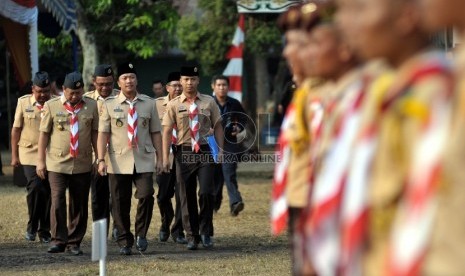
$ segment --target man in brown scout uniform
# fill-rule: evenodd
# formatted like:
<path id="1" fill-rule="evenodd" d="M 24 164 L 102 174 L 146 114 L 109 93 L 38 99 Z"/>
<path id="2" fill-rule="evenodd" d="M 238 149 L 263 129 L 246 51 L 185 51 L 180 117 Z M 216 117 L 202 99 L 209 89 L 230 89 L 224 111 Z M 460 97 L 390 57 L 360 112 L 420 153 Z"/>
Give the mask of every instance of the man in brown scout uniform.
<path id="1" fill-rule="evenodd" d="M 169 238 L 171 222 L 175 219 L 173 226 L 171 228 L 171 236 L 174 241 L 181 244 L 187 244 L 184 234 L 182 224 L 181 209 L 178 188 L 176 188 L 176 166 L 173 159 L 173 154 L 170 152 L 170 162 L 172 165 L 170 173 L 163 173 L 157 176 L 157 181 L 159 188 L 157 196 L 157 203 L 160 211 L 161 219 L 161 225 L 159 235 L 159 240 L 163 242 Z M 182 87 L 180 83 L 180 72 L 172 72 L 168 74 L 166 89 L 169 95 L 155 99 L 159 117 L 161 122 L 166 111 L 166 107 L 169 101 L 180 95 L 182 91 Z M 173 129 L 171 140 L 173 144 L 176 144 L 177 134 L 175 129 Z M 171 199 L 175 195 L 176 209 L 173 210 Z M 175 146 L 171 149 L 175 151 Z"/>
<path id="2" fill-rule="evenodd" d="M 27 226 L 27 230 L 25 238 L 29 241 L 34 241 L 38 231 L 39 239 L 46 244 L 50 241 L 50 185 L 47 179 L 42 179 L 37 176 L 36 172 L 38 141 L 38 135 L 41 118 L 41 112 L 45 102 L 50 99 L 50 80 L 47 72 L 40 71 L 35 74 L 32 87 L 32 93 L 19 98 L 12 130 L 11 135 L 12 158 L 11 165 L 15 167 L 22 165 L 27 179 L 27 202 L 29 218 Z"/>
<path id="3" fill-rule="evenodd" d="M 143 94 L 139 94 L 137 90 L 137 75 L 132 63 L 126 63 L 118 66 L 118 85 L 121 90 L 120 94 L 105 101 L 100 114 L 98 144 L 98 155 L 99 173 L 105 176 L 108 168 L 114 222 L 118 231 L 118 237 L 117 241 L 120 246 L 120 254 L 125 255 L 130 255 L 134 240 L 134 236 L 130 230 L 130 216 L 132 189 L 132 182 L 136 187 L 135 196 L 138 200 L 138 204 L 135 224 L 136 248 L 140 251 L 145 251 L 148 245 L 146 236 L 152 218 L 154 201 L 153 174 L 155 170 L 155 152 L 157 156 L 156 173 L 161 171 L 162 165 L 160 125 L 155 100 Z"/>
<path id="4" fill-rule="evenodd" d="M 45 103 L 40 129 L 37 170 L 38 176 L 45 180 L 47 173 L 50 182 L 52 203 L 51 204 L 51 216 L 52 246 L 48 249 L 49 253 L 63 252 L 67 248 L 73 255 L 82 255 L 80 244 L 86 232 L 88 213 L 88 199 L 90 183 L 90 174 L 92 163 L 92 146 L 94 151 L 97 137 L 98 119 L 97 104 L 93 99 L 83 98 L 83 84 L 82 75 L 76 71 L 66 75 L 63 86 L 64 94 Z M 69 224 L 67 229 L 66 188 L 69 192 Z"/>
<path id="5" fill-rule="evenodd" d="M 98 172 L 96 166 L 92 166 L 92 172 L 91 193 L 92 213 L 93 221 L 106 218 L 109 224 L 110 208 L 110 197 L 108 176 L 101 176 Z M 109 97 L 118 95 L 118 90 L 113 89 L 114 83 L 113 70 L 111 65 L 101 64 L 95 67 L 93 78 L 93 83 L 96 89 L 94 91 L 90 91 L 84 94 L 84 97 L 90 98 L 96 100 L 99 113 L 100 113 L 104 101 Z M 94 156 L 97 156 L 96 152 Z"/>
<path id="6" fill-rule="evenodd" d="M 197 249 L 200 238 L 205 249 L 213 246 L 211 239 L 213 232 L 213 211 L 215 187 L 213 181 L 213 158 L 205 136 L 209 134 L 210 128 L 214 129 L 215 139 L 219 147 L 219 156 L 221 160 L 223 144 L 223 132 L 219 108 L 211 96 L 203 95 L 196 89 L 199 83 L 199 73 L 197 67 L 182 67 L 180 81 L 183 88 L 183 93 L 168 103 L 163 120 L 163 154 L 164 160 L 163 167 L 166 172 L 170 167 L 169 157 L 173 125 L 177 126 L 177 149 L 175 160 L 177 169 L 176 174 L 181 202 L 183 226 L 187 234 L 188 243 L 187 247 L 190 251 Z M 200 185 L 199 196 L 200 212 L 197 206 L 197 177 Z"/>

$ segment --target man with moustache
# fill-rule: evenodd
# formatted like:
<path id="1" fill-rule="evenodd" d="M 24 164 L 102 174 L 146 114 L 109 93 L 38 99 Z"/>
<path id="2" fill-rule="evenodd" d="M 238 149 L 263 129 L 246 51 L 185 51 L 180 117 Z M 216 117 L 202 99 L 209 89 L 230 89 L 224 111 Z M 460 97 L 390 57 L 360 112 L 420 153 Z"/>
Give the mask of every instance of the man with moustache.
<path id="1" fill-rule="evenodd" d="M 38 146 L 38 135 L 40 123 L 42 116 L 42 110 L 46 101 L 50 99 L 51 93 L 50 80 L 47 72 L 41 71 L 35 74 L 32 85 L 32 93 L 19 98 L 15 114 L 15 118 L 11 134 L 11 139 L 12 157 L 11 164 L 14 168 L 22 164 L 27 181 L 26 189 L 27 191 L 27 202 L 29 218 L 27 225 L 27 229 L 25 238 L 29 241 L 34 241 L 38 232 L 39 240 L 47 244 L 50 240 L 50 185 L 47 179 L 42 179 L 37 176 L 36 170 Z"/>
<path id="2" fill-rule="evenodd" d="M 160 211 L 161 219 L 161 225 L 159 233 L 159 241 L 166 242 L 170 235 L 170 226 L 174 216 L 175 221 L 171 229 L 171 236 L 174 241 L 180 244 L 186 244 L 187 242 L 184 235 L 182 224 L 181 210 L 178 189 L 176 186 L 176 165 L 174 164 L 173 153 L 170 153 L 170 162 L 172 165 L 170 173 L 163 173 L 157 176 L 157 181 L 159 188 L 157 196 L 157 203 Z M 178 96 L 182 93 L 182 87 L 180 83 L 180 72 L 171 72 L 168 76 L 166 86 L 165 85 L 168 95 L 156 99 L 157 108 L 160 121 L 162 121 L 168 102 Z M 177 134 L 174 126 L 171 139 L 172 143 L 176 145 Z M 175 196 L 176 207 L 174 211 L 171 201 L 172 196 Z M 173 152 L 176 150 L 173 146 L 172 148 Z"/>
<path id="3" fill-rule="evenodd" d="M 82 74 L 73 72 L 66 75 L 63 86 L 64 94 L 45 103 L 43 111 L 43 117 L 40 125 L 40 129 L 38 152 L 37 175 L 44 180 L 48 174 L 51 190 L 51 216 L 52 246 L 48 249 L 48 253 L 55 253 L 64 252 L 66 248 L 74 255 L 83 255 L 80 245 L 87 229 L 88 207 L 88 200 L 92 162 L 92 148 L 96 149 L 98 118 L 97 104 L 94 100 L 84 97 Z M 69 192 L 69 220 L 67 215 L 66 193 L 67 188 Z"/>
<path id="4" fill-rule="evenodd" d="M 93 166 L 92 173 L 91 192 L 92 214 L 93 221 L 95 221 L 106 218 L 109 225 L 110 207 L 110 197 L 108 176 L 101 176 L 98 172 L 96 166 Z M 100 113 L 104 101 L 109 97 L 118 95 L 119 91 L 113 88 L 114 86 L 114 73 L 111 65 L 105 64 L 100 64 L 95 67 L 93 77 L 93 84 L 95 87 L 95 91 L 90 91 L 84 94 L 84 97 L 90 98 L 96 101 L 99 113 Z"/>

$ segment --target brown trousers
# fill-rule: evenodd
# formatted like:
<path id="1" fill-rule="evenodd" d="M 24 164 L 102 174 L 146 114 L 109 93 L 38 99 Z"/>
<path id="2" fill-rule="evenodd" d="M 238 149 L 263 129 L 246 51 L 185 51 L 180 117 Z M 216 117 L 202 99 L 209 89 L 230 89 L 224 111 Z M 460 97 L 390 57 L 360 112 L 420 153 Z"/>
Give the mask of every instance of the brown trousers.
<path id="1" fill-rule="evenodd" d="M 119 246 L 125 246 L 132 247 L 134 243 L 134 236 L 130 230 L 130 217 L 132 190 L 132 184 L 134 183 L 136 187 L 135 197 L 138 201 L 135 225 L 135 236 L 146 237 L 150 224 L 152 218 L 154 203 L 153 173 L 136 173 L 135 168 L 133 174 L 109 174 L 110 189 L 111 197 L 112 212 L 114 223 L 119 233 L 117 239 Z"/>
<path id="2" fill-rule="evenodd" d="M 72 174 L 64 174 L 49 171 L 48 175 L 51 191 L 51 205 L 50 218 L 52 242 L 53 245 L 60 245 L 79 246 L 86 232 L 88 215 L 88 201 L 90 185 L 90 173 Z M 69 218 L 69 225 L 67 226 L 66 190 L 66 188 L 69 192 L 69 204 L 68 208 Z"/>
<path id="3" fill-rule="evenodd" d="M 178 189 L 180 198 L 182 219 L 183 226 L 186 232 L 186 236 L 189 241 L 200 242 L 200 235 L 214 236 L 213 217 L 213 209 L 215 188 L 213 180 L 214 170 L 214 162 L 208 145 L 201 145 L 201 150 L 197 153 L 193 153 L 190 146 L 179 146 L 175 157 L 177 184 L 176 189 Z M 198 200 L 197 204 L 197 179 L 199 184 Z"/>

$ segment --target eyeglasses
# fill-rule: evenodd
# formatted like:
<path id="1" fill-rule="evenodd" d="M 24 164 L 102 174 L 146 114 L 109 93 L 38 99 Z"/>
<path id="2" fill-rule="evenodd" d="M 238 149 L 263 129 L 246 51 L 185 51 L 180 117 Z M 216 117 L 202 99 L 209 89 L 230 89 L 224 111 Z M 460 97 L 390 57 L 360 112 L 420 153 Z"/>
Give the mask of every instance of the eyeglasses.
<path id="1" fill-rule="evenodd" d="M 174 88 L 178 87 L 182 87 L 182 85 L 178 84 L 166 84 L 167 86 L 176 87 Z"/>
<path id="2" fill-rule="evenodd" d="M 100 87 L 104 87 L 104 86 L 106 87 L 113 86 L 113 82 L 108 82 L 106 83 L 96 83 L 96 86 Z"/>

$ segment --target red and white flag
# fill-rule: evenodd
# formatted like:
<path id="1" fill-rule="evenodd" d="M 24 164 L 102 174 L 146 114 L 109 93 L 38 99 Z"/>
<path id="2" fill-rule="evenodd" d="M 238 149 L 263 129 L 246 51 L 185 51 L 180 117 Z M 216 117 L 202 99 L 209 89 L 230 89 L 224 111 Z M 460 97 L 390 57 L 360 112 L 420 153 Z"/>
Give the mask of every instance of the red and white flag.
<path id="1" fill-rule="evenodd" d="M 244 37 L 244 16 L 242 13 L 239 18 L 239 22 L 235 32 L 231 47 L 226 55 L 226 57 L 230 60 L 226 68 L 223 73 L 223 75 L 228 76 L 230 81 L 228 96 L 236 99 L 241 102 L 242 100 L 242 83 L 243 61 Z"/>

